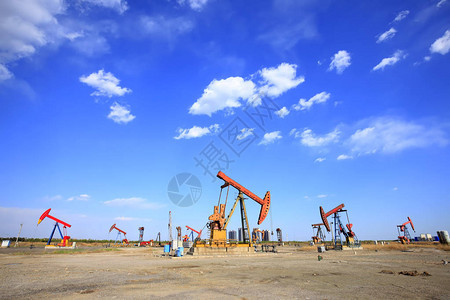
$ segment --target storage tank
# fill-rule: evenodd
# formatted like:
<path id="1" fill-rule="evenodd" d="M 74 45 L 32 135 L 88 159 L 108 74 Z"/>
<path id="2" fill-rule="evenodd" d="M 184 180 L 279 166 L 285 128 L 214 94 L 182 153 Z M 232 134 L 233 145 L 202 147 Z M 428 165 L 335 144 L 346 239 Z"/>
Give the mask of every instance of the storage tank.
<path id="1" fill-rule="evenodd" d="M 442 244 L 450 244 L 450 238 L 448 232 L 449 231 L 438 231 L 438 235 L 439 239 Z"/>

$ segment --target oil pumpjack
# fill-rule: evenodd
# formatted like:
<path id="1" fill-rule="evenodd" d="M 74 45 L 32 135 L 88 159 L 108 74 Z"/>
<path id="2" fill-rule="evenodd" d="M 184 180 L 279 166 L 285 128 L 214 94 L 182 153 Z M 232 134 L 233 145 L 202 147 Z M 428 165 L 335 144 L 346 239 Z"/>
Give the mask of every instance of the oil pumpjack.
<path id="1" fill-rule="evenodd" d="M 399 241 L 403 244 L 409 244 L 411 241 L 411 237 L 407 227 L 408 224 L 411 224 L 410 225 L 414 232 L 415 232 L 414 224 L 412 222 L 410 218 L 411 217 L 407 217 L 408 221 L 400 225 L 397 225 L 398 233 L 398 237 Z M 403 236 L 402 234 L 403 231 Z"/>
<path id="2" fill-rule="evenodd" d="M 325 234 L 322 229 L 323 223 L 318 223 L 320 224 L 312 224 L 313 232 L 314 236 L 312 238 L 313 243 L 316 244 L 321 243 L 325 241 Z M 316 232 L 313 231 L 316 230 Z"/>
<path id="3" fill-rule="evenodd" d="M 333 222 L 334 228 L 334 249 L 343 249 L 343 244 L 341 238 L 341 232 L 346 239 L 346 246 L 354 248 L 359 248 L 360 244 L 356 236 L 355 232 L 352 231 L 353 224 L 350 223 L 348 216 L 347 210 L 344 210 L 344 204 L 341 204 L 333 209 L 326 213 L 325 213 L 321 205 L 320 207 L 320 213 L 323 223 L 323 224 L 328 232 L 331 232 L 331 227 L 327 219 L 329 216 L 333 215 L 334 223 Z M 340 214 L 345 212 L 348 222 L 345 227 L 341 222 L 341 218 Z"/>
<path id="4" fill-rule="evenodd" d="M 225 182 L 221 187 L 218 205 L 214 206 L 214 213 L 209 216 L 207 226 L 210 231 L 209 241 L 205 242 L 198 241 L 194 244 L 194 248 L 226 248 L 245 247 L 249 248 L 253 246 L 250 232 L 249 231 L 249 225 L 244 200 L 246 199 L 244 195 L 261 205 L 261 208 L 257 224 L 260 225 L 267 216 L 269 212 L 271 199 L 270 195 L 270 191 L 267 191 L 263 199 L 262 199 L 235 181 L 224 174 L 220 170 L 216 176 Z M 228 243 L 226 234 L 227 230 L 227 226 L 239 202 L 240 206 L 241 215 L 242 235 L 245 243 Z M 239 192 L 232 208 L 227 217 L 225 217 L 225 213 L 228 195 L 230 186 L 236 188 Z M 227 193 L 225 203 L 220 204 L 222 192 L 224 188 L 227 188 Z"/>

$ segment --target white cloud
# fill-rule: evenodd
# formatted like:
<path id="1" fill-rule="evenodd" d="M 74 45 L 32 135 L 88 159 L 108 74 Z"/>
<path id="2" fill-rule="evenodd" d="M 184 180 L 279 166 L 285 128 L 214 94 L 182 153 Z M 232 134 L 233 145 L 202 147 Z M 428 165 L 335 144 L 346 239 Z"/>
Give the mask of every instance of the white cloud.
<path id="1" fill-rule="evenodd" d="M 393 28 L 390 28 L 390 29 L 383 33 L 379 35 L 378 39 L 377 39 L 376 43 L 380 43 L 384 41 L 388 40 L 394 37 L 397 31 Z"/>
<path id="2" fill-rule="evenodd" d="M 237 135 L 236 139 L 238 140 L 242 140 L 252 135 L 254 135 L 253 130 L 254 132 L 254 128 L 244 128 L 240 131 L 241 133 Z"/>
<path id="3" fill-rule="evenodd" d="M 70 32 L 63 35 L 68 39 L 73 42 L 74 41 L 77 39 L 81 38 L 85 36 L 83 31 L 79 31 L 81 32 Z"/>
<path id="4" fill-rule="evenodd" d="M 40 48 L 58 39 L 59 34 L 62 29 L 56 18 L 57 15 L 64 13 L 65 5 L 63 1 L 42 1 L 24 0 L 22 1 L 0 1 L 0 63 L 5 69 L 7 64 L 22 58 L 31 56 Z M 3 77 L 11 78 L 9 71 L 1 70 Z"/>
<path id="5" fill-rule="evenodd" d="M 103 69 L 100 69 L 97 73 L 93 73 L 88 76 L 82 76 L 78 79 L 82 82 L 96 89 L 90 96 L 104 96 L 108 97 L 117 96 L 122 96 L 127 93 L 131 93 L 131 90 L 127 88 L 123 88 L 119 86 L 120 80 L 115 77 L 112 73 L 108 72 L 105 73 Z"/>
<path id="6" fill-rule="evenodd" d="M 1 64 L 0 65 L 0 82 L 3 81 L 10 79 L 13 77 L 13 74 L 7 69 L 5 65 Z"/>
<path id="7" fill-rule="evenodd" d="M 308 100 L 304 99 L 303 98 L 299 100 L 298 104 L 293 105 L 293 109 L 297 110 L 306 110 L 311 108 L 314 104 L 323 103 L 327 101 L 330 97 L 330 93 L 324 92 L 322 92 L 315 95 Z"/>
<path id="8" fill-rule="evenodd" d="M 81 194 L 81 195 L 69 197 L 67 200 L 68 201 L 87 201 L 92 197 L 89 195 L 85 194 Z"/>
<path id="9" fill-rule="evenodd" d="M 196 11 L 201 11 L 203 8 L 208 2 L 208 0 L 177 0 L 178 4 L 181 5 L 188 4 L 190 8 Z"/>
<path id="10" fill-rule="evenodd" d="M 113 207 L 126 207 L 138 209 L 158 209 L 163 207 L 166 206 L 158 203 L 156 203 L 148 202 L 146 199 L 138 197 L 132 197 L 128 198 L 118 198 L 111 200 L 103 202 L 105 205 Z"/>
<path id="11" fill-rule="evenodd" d="M 311 147 L 315 147 L 324 146 L 338 141 L 340 133 L 340 131 L 336 129 L 333 131 L 322 136 L 318 136 L 313 133 L 311 129 L 306 128 L 303 132 L 296 132 L 294 133 L 296 138 L 300 138 L 303 145 Z"/>
<path id="12" fill-rule="evenodd" d="M 434 145 L 443 146 L 449 144 L 444 132 L 439 127 L 433 126 L 428 126 L 415 122 L 409 122 L 390 117 L 378 117 L 365 122 L 367 124 L 365 128 L 359 129 L 350 137 L 348 142 L 352 151 L 359 154 L 386 153 L 396 153 L 411 148 L 421 148 Z"/>
<path id="13" fill-rule="evenodd" d="M 439 7 L 443 6 L 447 1 L 448 0 L 442 0 L 438 2 L 436 6 Z"/>
<path id="14" fill-rule="evenodd" d="M 143 16 L 140 20 L 141 27 L 144 32 L 151 35 L 156 36 L 163 37 L 170 40 L 179 35 L 189 32 L 193 29 L 195 24 L 190 20 L 184 17 L 180 17 L 170 18 L 163 16 L 157 16 L 153 17 L 147 16 Z"/>
<path id="15" fill-rule="evenodd" d="M 242 106 L 241 101 L 245 101 L 249 104 L 256 106 L 261 105 L 261 96 L 277 97 L 290 89 L 294 88 L 304 81 L 304 76 L 296 77 L 296 70 L 297 66 L 294 64 L 281 63 L 277 68 L 264 68 L 255 74 L 262 77 L 257 86 L 252 80 L 246 80 L 241 77 L 230 77 L 226 79 L 218 80 L 215 79 L 207 86 L 202 95 L 189 109 L 189 114 L 205 114 L 209 116 L 218 111 L 223 110 L 227 110 L 227 114 L 232 114 L 232 109 Z"/>
<path id="16" fill-rule="evenodd" d="M 394 22 L 398 22 L 402 20 L 410 13 L 409 10 L 406 10 L 402 11 L 399 13 L 398 14 L 393 21 Z"/>
<path id="17" fill-rule="evenodd" d="M 281 109 L 275 112 L 275 114 L 279 116 L 281 118 L 283 118 L 289 114 L 290 112 L 286 107 L 282 107 Z"/>
<path id="18" fill-rule="evenodd" d="M 204 91 L 202 96 L 190 107 L 189 113 L 194 114 L 205 114 L 210 116 L 215 112 L 228 108 L 236 108 L 241 106 L 240 100 L 244 99 L 245 100 L 249 99 L 255 92 L 255 85 L 252 81 L 244 79 L 240 77 L 228 77 L 230 78 L 219 80 L 213 80 Z"/>
<path id="19" fill-rule="evenodd" d="M 345 69 L 351 65 L 351 58 L 350 54 L 346 51 L 344 50 L 340 50 L 332 57 L 331 58 L 331 62 L 328 70 L 331 71 L 336 68 L 336 73 L 338 74 L 342 74 Z"/>
<path id="20" fill-rule="evenodd" d="M 116 11 L 120 14 L 122 14 L 127 10 L 129 9 L 128 3 L 126 1 L 122 0 L 81 0 L 84 2 L 90 3 L 90 4 L 102 7 L 104 7 L 112 9 Z"/>
<path id="21" fill-rule="evenodd" d="M 262 140 L 261 141 L 258 145 L 266 145 L 274 143 L 275 141 L 280 139 L 282 138 L 281 133 L 280 131 L 275 131 L 273 132 L 265 133 Z"/>
<path id="22" fill-rule="evenodd" d="M 439 53 L 443 55 L 447 54 L 450 50 L 450 30 L 446 30 L 445 34 L 441 37 L 436 40 L 430 47 L 430 52 L 433 53 Z"/>
<path id="23" fill-rule="evenodd" d="M 396 63 L 402 59 L 404 59 L 406 56 L 403 51 L 399 50 L 397 50 L 393 55 L 392 57 L 384 58 L 382 59 L 380 63 L 376 65 L 373 69 L 375 71 L 380 69 L 383 70 L 387 66 L 396 64 Z"/>
<path id="24" fill-rule="evenodd" d="M 263 84 L 259 89 L 260 92 L 270 97 L 277 97 L 289 90 L 296 87 L 305 81 L 305 79 L 303 76 L 297 77 L 296 73 L 297 65 L 285 63 L 281 63 L 278 67 L 267 68 L 263 68 L 259 73 L 263 79 L 261 83 Z"/>
<path id="25" fill-rule="evenodd" d="M 329 196 L 325 194 L 319 194 L 318 196 L 317 194 L 317 198 L 325 198 Z"/>
<path id="26" fill-rule="evenodd" d="M 131 114 L 130 110 L 127 107 L 123 106 L 116 102 L 114 102 L 112 106 L 110 106 L 111 111 L 108 116 L 108 118 L 113 120 L 115 123 L 122 124 L 126 124 L 131 121 L 135 119 L 135 116 Z"/>
<path id="27" fill-rule="evenodd" d="M 344 154 L 342 154 L 338 156 L 337 159 L 338 160 L 346 160 L 351 159 L 354 157 Z"/>
<path id="28" fill-rule="evenodd" d="M 397 191 L 398 189 L 398 187 L 394 187 L 393 190 L 393 191 Z"/>
<path id="29" fill-rule="evenodd" d="M 220 128 L 218 124 L 215 124 L 208 127 L 204 127 L 194 126 L 191 128 L 187 129 L 183 129 L 181 128 L 177 130 L 178 135 L 173 138 L 176 139 L 186 139 L 199 138 L 203 136 L 218 132 Z"/>
<path id="30" fill-rule="evenodd" d="M 322 162 L 326 160 L 326 158 L 318 157 L 320 158 L 316 158 L 314 162 L 318 162 L 318 163 Z"/>

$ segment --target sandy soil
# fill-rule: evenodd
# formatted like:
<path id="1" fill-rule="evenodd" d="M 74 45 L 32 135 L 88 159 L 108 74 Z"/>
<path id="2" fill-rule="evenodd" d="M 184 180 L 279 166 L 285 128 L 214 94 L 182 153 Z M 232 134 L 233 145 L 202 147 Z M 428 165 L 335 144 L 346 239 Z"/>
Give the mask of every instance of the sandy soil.
<path id="1" fill-rule="evenodd" d="M 25 249 L 0 249 L 0 298 L 85 298 L 102 297 L 125 298 L 166 298 L 187 299 L 197 298 L 242 299 L 274 299 L 287 298 L 304 299 L 407 298 L 450 299 L 450 264 L 443 265 L 442 260 L 450 261 L 450 252 L 433 248 L 413 248 L 406 250 L 389 250 L 377 249 L 350 251 L 330 251 L 318 254 L 315 249 L 307 250 L 296 247 L 281 247 L 279 253 L 260 253 L 250 256 L 204 257 L 186 256 L 179 258 L 161 257 L 162 248 L 124 248 L 118 251 L 102 251 L 95 253 L 82 250 L 71 254 L 50 254 L 41 248 L 33 248 L 31 252 Z M 415 276 L 399 275 L 400 271 L 415 271 L 421 274 L 426 271 L 430 276 L 421 275 Z M 319 254 L 324 258 L 318 261 Z"/>

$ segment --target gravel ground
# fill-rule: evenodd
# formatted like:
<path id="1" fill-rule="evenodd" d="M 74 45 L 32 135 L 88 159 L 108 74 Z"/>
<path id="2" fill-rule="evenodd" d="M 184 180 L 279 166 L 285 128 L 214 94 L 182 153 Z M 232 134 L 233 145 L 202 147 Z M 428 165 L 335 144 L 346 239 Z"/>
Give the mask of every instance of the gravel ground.
<path id="1" fill-rule="evenodd" d="M 282 298 L 307 299 L 330 299 L 405 298 L 450 299 L 450 264 L 444 265 L 442 261 L 450 261 L 450 252 L 431 248 L 416 248 L 407 251 L 389 250 L 328 251 L 320 254 L 323 258 L 320 262 L 316 251 L 300 251 L 295 247 L 280 247 L 280 253 L 259 253 L 249 256 L 222 256 L 210 257 L 186 256 L 179 258 L 170 258 L 161 256 L 162 248 L 124 248 L 119 251 L 105 251 L 94 253 L 82 251 L 70 254 L 54 254 L 41 248 L 16 250 L 0 249 L 0 298 L 41 298 L 45 297 L 70 298 L 116 297 L 121 298 L 167 298 L 188 299 L 197 298 L 242 299 L 278 299 Z M 404 271 L 417 271 L 416 276 L 400 275 Z"/>

